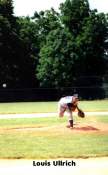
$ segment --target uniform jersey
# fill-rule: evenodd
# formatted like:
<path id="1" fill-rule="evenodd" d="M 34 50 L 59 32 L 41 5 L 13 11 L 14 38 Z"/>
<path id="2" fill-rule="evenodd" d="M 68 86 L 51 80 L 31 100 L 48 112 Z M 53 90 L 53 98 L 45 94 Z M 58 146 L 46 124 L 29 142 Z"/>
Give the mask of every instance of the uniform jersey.
<path id="1" fill-rule="evenodd" d="M 59 102 L 59 104 L 63 105 L 67 104 L 72 103 L 72 100 L 73 96 L 65 96 L 67 97 L 62 97 Z"/>

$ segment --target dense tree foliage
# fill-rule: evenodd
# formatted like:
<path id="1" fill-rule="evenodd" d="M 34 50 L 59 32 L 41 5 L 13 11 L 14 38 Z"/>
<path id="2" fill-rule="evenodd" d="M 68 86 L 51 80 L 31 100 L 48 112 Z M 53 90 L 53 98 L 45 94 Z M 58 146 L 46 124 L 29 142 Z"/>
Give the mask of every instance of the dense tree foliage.
<path id="1" fill-rule="evenodd" d="M 84 25 L 86 18 L 89 17 L 90 11 L 88 0 L 66 0 L 64 4 L 63 2 L 60 6 L 61 14 L 61 19 L 63 23 L 67 28 L 68 26 L 69 31 L 76 37 L 78 34 L 82 32 L 82 30 L 81 30 Z"/>
<path id="2" fill-rule="evenodd" d="M 26 77 L 25 81 L 26 79 L 27 80 L 28 86 L 33 87 L 38 86 L 38 82 L 36 78 L 35 71 L 36 73 L 36 65 L 38 64 L 38 60 L 39 48 L 39 44 L 40 46 L 38 39 L 38 32 L 37 25 L 33 22 L 32 21 L 29 17 L 21 17 L 17 19 L 18 28 L 17 29 L 18 35 L 21 41 L 21 43 L 23 46 L 23 48 L 22 53 L 25 58 L 21 61 L 24 61 L 24 63 L 22 63 L 22 69 L 24 77 Z M 25 83 L 25 82 L 23 79 L 24 85 Z M 27 87 L 27 84 L 26 85 Z"/>
<path id="3" fill-rule="evenodd" d="M 105 63 L 104 56 L 105 42 L 107 35 L 107 27 L 108 23 L 104 14 L 98 14 L 96 10 L 91 11 L 87 0 L 66 0 L 66 2 L 60 6 L 61 12 L 60 18 L 62 23 L 62 29 L 57 27 L 55 30 L 51 31 L 47 37 L 46 45 L 41 48 L 40 57 L 40 64 L 38 67 L 38 77 L 42 86 L 47 86 L 58 87 L 62 86 L 66 87 L 73 86 L 88 86 L 99 85 L 102 83 L 101 78 L 99 82 L 95 80 L 94 77 L 102 76 L 105 72 Z M 91 79 L 86 78 L 86 82 L 84 76 L 92 77 Z M 65 30 L 65 35 L 64 33 Z"/>
<path id="4" fill-rule="evenodd" d="M 13 10 L 12 1 L 10 0 L 3 0 L 1 1 L 0 2 L 0 70 L 1 68 L 0 75 L 0 86 L 2 87 L 3 84 L 6 84 L 7 88 L 13 88 L 32 87 L 35 83 L 35 67 L 33 71 L 33 62 L 28 51 L 27 45 L 26 44 L 24 40 L 20 37 L 19 32 L 20 25 L 17 23 L 17 19 L 14 15 L 13 17 Z"/>
<path id="5" fill-rule="evenodd" d="M 16 32 L 15 25 L 15 17 L 13 17 L 13 10 L 12 1 L 8 1 L 4 0 L 6 1 L 0 1 L 0 70 L 1 68 L 0 75 L 0 85 L 1 87 L 3 83 L 5 83 L 9 86 L 10 83 L 14 84 L 14 82 L 12 81 L 15 81 L 17 73 L 17 66 L 15 57 L 17 56 L 15 49 L 18 42 L 17 43 L 18 39 Z M 11 77 L 13 76 L 13 78 Z M 11 79 L 15 79 L 13 80 Z"/>
<path id="6" fill-rule="evenodd" d="M 0 88 L 5 82 L 8 88 L 22 88 L 45 87 L 51 87 L 56 88 L 60 87 L 81 86 L 87 86 L 98 85 L 100 86 L 102 82 L 100 78 L 98 81 L 93 79 L 83 78 L 86 77 L 101 77 L 107 72 L 108 54 L 108 20 L 107 15 L 103 13 L 99 13 L 95 10 L 91 10 L 89 6 L 88 0 L 67 0 L 60 5 L 60 11 L 59 13 L 52 9 L 44 11 L 39 12 L 35 12 L 33 17 L 15 17 L 13 13 L 13 4 L 12 0 L 0 0 L 0 71 Z"/>
<path id="7" fill-rule="evenodd" d="M 73 77 L 74 77 L 73 73 L 71 70 L 71 66 L 74 66 L 74 47 L 72 37 L 70 33 L 66 30 L 62 28 L 58 28 L 58 29 L 51 31 L 47 37 L 46 43 L 47 44 L 43 46 L 40 52 L 40 63 L 38 67 L 39 73 L 38 72 L 38 77 L 41 81 L 41 84 L 39 85 L 46 87 L 54 87 L 71 86 L 73 81 Z M 67 81 L 70 80 L 72 81 Z"/>
<path id="8" fill-rule="evenodd" d="M 32 18 L 36 26 L 37 24 L 37 27 L 36 27 L 38 31 L 38 37 L 40 45 L 41 48 L 45 43 L 46 39 L 46 38 L 50 31 L 57 29 L 57 27 L 61 25 L 60 23 L 59 14 L 60 13 L 57 13 L 52 7 L 51 10 L 41 11 L 39 13 L 35 12 L 33 17 Z"/>

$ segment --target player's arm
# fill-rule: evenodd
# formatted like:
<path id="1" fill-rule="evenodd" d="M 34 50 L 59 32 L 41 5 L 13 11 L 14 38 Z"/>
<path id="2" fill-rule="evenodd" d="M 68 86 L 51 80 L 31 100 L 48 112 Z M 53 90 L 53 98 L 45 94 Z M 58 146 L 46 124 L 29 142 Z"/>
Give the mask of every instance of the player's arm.
<path id="1" fill-rule="evenodd" d="M 73 112 L 77 109 L 77 105 L 75 105 L 72 103 L 67 103 L 67 105 L 68 109 L 72 111 Z"/>
<path id="2" fill-rule="evenodd" d="M 77 106 L 78 116 L 82 118 L 86 117 L 85 116 L 85 114 L 83 110 L 78 107 L 78 104 Z"/>

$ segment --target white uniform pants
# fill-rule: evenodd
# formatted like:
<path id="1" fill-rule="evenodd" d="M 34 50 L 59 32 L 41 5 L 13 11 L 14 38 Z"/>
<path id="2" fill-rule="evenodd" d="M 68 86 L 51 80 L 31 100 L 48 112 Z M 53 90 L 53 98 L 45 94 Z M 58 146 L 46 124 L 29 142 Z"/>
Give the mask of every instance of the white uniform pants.
<path id="1" fill-rule="evenodd" d="M 59 101 L 58 106 L 58 113 L 59 117 L 63 117 L 65 112 L 67 113 L 68 119 L 69 120 L 73 120 L 73 117 L 72 112 L 68 107 L 66 104 L 61 104 Z"/>

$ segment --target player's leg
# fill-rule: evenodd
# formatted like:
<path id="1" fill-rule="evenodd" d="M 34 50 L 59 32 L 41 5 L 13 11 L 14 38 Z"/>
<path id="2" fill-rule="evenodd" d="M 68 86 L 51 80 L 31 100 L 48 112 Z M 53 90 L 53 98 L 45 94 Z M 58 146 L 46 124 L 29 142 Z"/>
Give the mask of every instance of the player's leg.
<path id="1" fill-rule="evenodd" d="M 66 112 L 66 106 L 62 105 L 63 104 L 58 103 L 58 115 L 59 117 L 63 117 L 64 115 L 65 110 Z"/>
<path id="2" fill-rule="evenodd" d="M 73 128 L 73 118 L 72 111 L 69 109 L 67 109 L 68 120 L 68 124 L 67 127 L 69 128 Z"/>

